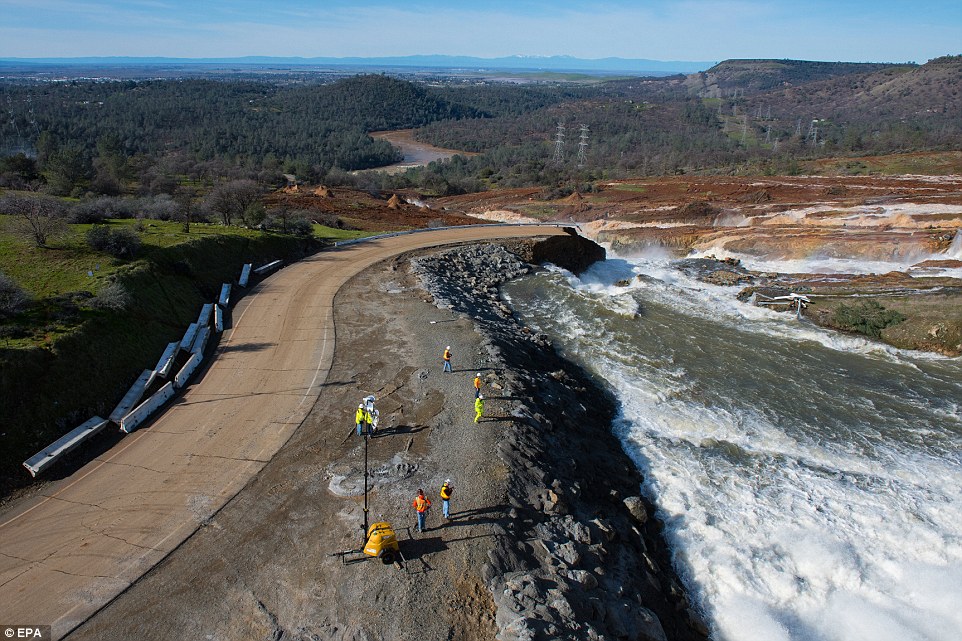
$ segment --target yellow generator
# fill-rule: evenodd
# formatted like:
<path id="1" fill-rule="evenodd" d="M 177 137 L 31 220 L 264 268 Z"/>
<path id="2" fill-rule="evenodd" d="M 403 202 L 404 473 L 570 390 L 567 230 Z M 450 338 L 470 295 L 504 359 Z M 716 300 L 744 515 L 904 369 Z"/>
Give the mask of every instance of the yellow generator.
<path id="1" fill-rule="evenodd" d="M 390 564 L 399 558 L 400 554 L 399 545 L 395 532 L 389 523 L 385 522 L 378 522 L 371 525 L 367 532 L 367 541 L 362 552 L 366 555 L 381 559 L 383 563 Z"/>

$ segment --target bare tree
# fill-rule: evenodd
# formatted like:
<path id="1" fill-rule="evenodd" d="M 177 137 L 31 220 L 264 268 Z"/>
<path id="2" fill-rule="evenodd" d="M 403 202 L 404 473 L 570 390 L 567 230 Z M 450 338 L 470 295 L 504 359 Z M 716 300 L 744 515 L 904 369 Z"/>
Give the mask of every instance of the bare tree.
<path id="1" fill-rule="evenodd" d="M 260 187 L 254 180 L 244 179 L 233 181 L 219 185 L 212 190 L 207 199 L 208 207 L 219 215 L 224 225 L 230 225 L 236 219 L 241 219 L 250 208 L 259 201 L 262 192 Z"/>
<path id="2" fill-rule="evenodd" d="M 196 214 L 196 205 L 194 201 L 194 193 L 190 190 L 183 188 L 178 188 L 174 196 L 178 206 L 174 218 L 180 222 L 184 233 L 190 233 L 190 224 L 194 221 Z"/>
<path id="3" fill-rule="evenodd" d="M 60 200 L 47 196 L 25 196 L 9 194 L 0 203 L 0 211 L 10 214 L 13 218 L 10 223 L 10 230 L 12 234 L 28 242 L 34 242 L 37 247 L 46 247 L 48 241 L 64 235 L 67 231 L 67 221 L 66 208 Z"/>

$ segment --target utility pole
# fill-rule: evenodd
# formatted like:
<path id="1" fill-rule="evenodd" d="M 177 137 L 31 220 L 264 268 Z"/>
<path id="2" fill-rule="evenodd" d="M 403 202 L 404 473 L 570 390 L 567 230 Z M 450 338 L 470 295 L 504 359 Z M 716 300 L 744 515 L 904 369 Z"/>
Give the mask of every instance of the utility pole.
<path id="1" fill-rule="evenodd" d="M 556 164 L 560 165 L 563 161 L 563 154 L 565 131 L 565 127 L 563 122 L 559 122 L 557 128 L 554 150 L 552 161 Z"/>
<path id="2" fill-rule="evenodd" d="M 361 536 L 361 547 L 363 548 L 365 543 L 367 543 L 367 525 L 368 527 L 367 518 L 367 441 L 369 437 L 368 432 L 370 428 L 365 428 L 364 433 L 364 532 Z"/>
<path id="3" fill-rule="evenodd" d="M 588 144 L 588 139 L 589 129 L 587 125 L 582 124 L 580 130 L 580 139 L 578 147 L 578 167 L 584 167 L 587 161 L 587 155 L 586 155 Z"/>

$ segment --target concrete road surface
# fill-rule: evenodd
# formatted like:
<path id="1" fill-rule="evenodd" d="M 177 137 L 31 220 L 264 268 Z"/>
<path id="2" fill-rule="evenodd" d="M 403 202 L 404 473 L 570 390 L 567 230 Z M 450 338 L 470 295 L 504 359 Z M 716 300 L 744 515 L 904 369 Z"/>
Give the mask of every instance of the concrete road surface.
<path id="1" fill-rule="evenodd" d="M 0 518 L 0 624 L 51 625 L 54 639 L 62 637 L 92 615 L 187 539 L 196 529 L 235 496 L 289 439 L 322 391 L 332 362 L 335 341 L 332 308 L 335 293 L 348 279 L 370 265 L 408 250 L 444 244 L 506 237 L 560 234 L 558 227 L 477 227 L 411 234 L 365 242 L 322 252 L 284 269 L 260 283 L 234 307 L 232 328 L 226 330 L 210 367 L 151 424 L 129 436 L 71 476 L 46 488 L 44 494 L 15 505 Z"/>

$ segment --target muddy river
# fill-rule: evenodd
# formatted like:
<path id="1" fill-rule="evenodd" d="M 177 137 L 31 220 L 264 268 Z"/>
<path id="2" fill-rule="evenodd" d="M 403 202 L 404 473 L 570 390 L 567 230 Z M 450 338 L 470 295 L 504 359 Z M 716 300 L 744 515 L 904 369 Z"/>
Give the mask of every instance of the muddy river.
<path id="1" fill-rule="evenodd" d="M 446 159 L 458 154 L 467 156 L 476 154 L 469 152 L 440 148 L 414 140 L 413 129 L 390 131 L 370 133 L 373 138 L 387 140 L 396 147 L 400 148 L 403 154 L 403 160 L 398 163 L 376 169 L 380 171 L 385 171 L 389 173 L 397 173 L 413 167 L 426 165 L 433 161 Z"/>

